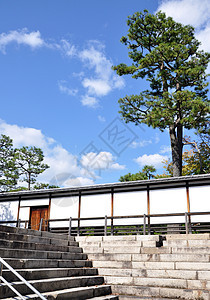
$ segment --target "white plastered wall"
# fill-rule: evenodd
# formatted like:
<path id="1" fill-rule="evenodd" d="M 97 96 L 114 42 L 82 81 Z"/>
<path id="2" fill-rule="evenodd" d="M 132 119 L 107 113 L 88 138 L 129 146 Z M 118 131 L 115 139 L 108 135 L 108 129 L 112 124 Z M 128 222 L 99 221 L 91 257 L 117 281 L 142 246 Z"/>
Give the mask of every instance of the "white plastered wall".
<path id="1" fill-rule="evenodd" d="M 74 218 L 78 218 L 79 197 L 75 196 L 71 197 L 66 197 L 52 198 L 51 202 L 50 219 L 69 219 L 70 217 Z M 67 221 L 64 221 L 60 222 L 51 222 L 51 226 L 54 227 L 67 227 L 69 226 L 69 222 Z M 76 222 L 74 222 L 73 221 L 72 226 L 76 226 Z"/>
<path id="2" fill-rule="evenodd" d="M 147 214 L 147 194 L 146 190 L 141 192 L 136 192 L 118 193 L 114 194 L 114 216 L 125 216 L 140 215 Z M 114 225 L 116 224 L 120 225 L 127 224 L 141 224 L 143 223 L 143 219 L 131 218 L 127 219 L 117 220 L 114 221 Z"/>
<path id="3" fill-rule="evenodd" d="M 18 206 L 19 201 L 6 201 L 8 202 L 4 202 L 0 203 L 0 220 L 3 221 L 15 221 L 17 220 Z M 11 224 L 9 225 L 16 226 L 16 224 L 15 224 Z"/>
<path id="4" fill-rule="evenodd" d="M 210 186 L 205 186 L 201 187 L 191 187 L 189 188 L 190 206 L 190 211 L 193 212 L 210 212 Z M 201 216 L 192 216 L 191 219 L 192 222 L 210 222 L 210 213 L 209 215 Z"/>
<path id="5" fill-rule="evenodd" d="M 98 194 L 100 195 L 82 196 L 81 201 L 81 210 L 80 217 L 83 218 L 100 217 L 111 216 L 111 194 Z M 104 226 L 104 218 L 103 220 L 99 220 L 81 221 L 80 225 L 83 226 Z"/>
<path id="6" fill-rule="evenodd" d="M 175 188 L 173 189 L 166 189 L 156 190 L 150 191 L 150 214 L 162 214 L 179 213 L 183 213 L 187 212 L 187 203 L 186 188 Z M 185 217 L 179 216 L 181 217 L 178 216 L 174 217 L 159 217 L 151 218 L 151 224 L 160 223 L 184 223 L 185 221 Z"/>

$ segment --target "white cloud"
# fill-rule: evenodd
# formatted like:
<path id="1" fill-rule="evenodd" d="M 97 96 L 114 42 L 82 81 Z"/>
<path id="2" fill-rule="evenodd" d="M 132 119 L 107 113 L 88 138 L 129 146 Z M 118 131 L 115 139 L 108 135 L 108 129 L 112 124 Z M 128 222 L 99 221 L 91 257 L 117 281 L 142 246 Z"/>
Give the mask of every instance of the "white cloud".
<path id="1" fill-rule="evenodd" d="M 94 184 L 94 180 L 98 177 L 95 173 L 97 171 L 101 173 L 102 170 L 122 170 L 126 167 L 117 163 L 110 152 L 90 153 L 83 156 L 79 162 L 78 158 L 60 145 L 52 138 L 45 136 L 42 131 L 34 128 L 21 127 L 17 125 L 8 124 L 2 120 L 0 120 L 0 135 L 2 134 L 10 136 L 13 140 L 14 147 L 33 146 L 41 148 L 44 153 L 44 161 L 51 167 L 38 176 L 38 182 L 43 182 L 65 187 L 72 186 L 77 186 Z"/>
<path id="2" fill-rule="evenodd" d="M 210 7 L 210 1 L 208 0 L 164 0 L 158 8 L 158 10 L 164 11 L 167 15 L 172 17 L 177 21 L 187 25 L 190 24 L 195 27 L 198 27 L 203 25 L 204 23 L 209 21 Z"/>
<path id="3" fill-rule="evenodd" d="M 59 46 L 58 46 L 60 49 L 66 56 L 71 57 L 76 56 L 77 52 L 75 45 L 69 43 L 67 40 L 63 39 L 62 39 Z"/>
<path id="4" fill-rule="evenodd" d="M 11 31 L 8 33 L 1 33 L 0 36 L 0 52 L 1 50 L 4 54 L 6 50 L 6 46 L 11 43 L 16 43 L 19 45 L 21 44 L 30 46 L 33 49 L 41 47 L 45 45 L 45 43 L 44 41 L 41 37 L 41 35 L 39 31 L 35 31 L 29 32 L 28 31 L 25 27 L 24 29 L 17 31 L 18 30 Z"/>
<path id="5" fill-rule="evenodd" d="M 210 23 L 202 30 L 197 32 L 196 37 L 201 43 L 201 46 L 202 50 L 209 52 L 210 52 Z"/>
<path id="6" fill-rule="evenodd" d="M 105 117 L 104 117 L 100 115 L 98 115 L 98 120 L 103 123 L 106 121 Z"/>
<path id="7" fill-rule="evenodd" d="M 13 140 L 13 142 L 15 147 L 19 147 L 28 145 L 29 146 L 33 146 L 31 145 L 38 147 L 45 148 L 49 147 L 47 146 L 55 142 L 54 139 L 46 137 L 42 134 L 41 130 L 36 129 L 34 128 L 22 127 L 15 125 L 8 124 L 0 119 L 0 133 L 3 134 L 10 136 Z"/>
<path id="8" fill-rule="evenodd" d="M 162 145 L 160 151 L 161 154 L 167 153 L 171 153 L 171 147 L 170 146 Z"/>
<path id="9" fill-rule="evenodd" d="M 136 148 L 141 147 L 139 148 L 144 147 L 145 147 L 151 144 L 152 144 L 152 140 L 151 139 L 149 140 L 141 140 L 137 142 L 138 141 L 133 141 L 130 146 L 130 147 L 135 149 Z"/>
<path id="10" fill-rule="evenodd" d="M 95 97 L 87 96 L 89 95 L 86 95 L 82 96 L 81 102 L 83 106 L 87 106 L 92 108 L 96 108 L 98 105 L 98 101 Z"/>
<path id="11" fill-rule="evenodd" d="M 78 92 L 78 90 L 76 89 L 70 89 L 70 88 L 66 86 L 67 82 L 63 80 L 62 81 L 58 81 L 58 85 L 59 89 L 61 92 L 66 94 L 70 96 L 75 96 Z"/>
<path id="12" fill-rule="evenodd" d="M 83 64 L 84 68 L 91 70 L 94 73 L 89 76 L 85 76 L 83 75 L 87 73 L 82 73 L 83 77 L 82 75 L 80 78 L 82 86 L 86 89 L 85 98 L 89 99 L 89 97 L 100 97 L 108 95 L 112 90 L 117 89 L 122 89 L 125 85 L 124 79 L 116 75 L 111 68 L 112 64 L 111 60 L 107 58 L 104 52 L 105 48 L 104 45 L 97 41 L 90 41 L 88 47 L 78 53 L 79 58 Z M 86 105 L 86 101 L 82 100 L 83 105 Z M 87 101 L 89 107 L 89 102 L 91 101 Z"/>
<path id="13" fill-rule="evenodd" d="M 167 157 L 169 156 L 166 156 L 158 154 L 154 154 L 150 155 L 145 154 L 141 156 L 140 155 L 137 159 L 133 160 L 138 163 L 141 167 L 145 165 L 152 165 L 157 168 L 161 167 L 162 165 L 162 161 L 169 158 Z"/>
<path id="14" fill-rule="evenodd" d="M 176 21 L 187 25 L 189 24 L 195 27 L 195 33 L 196 37 L 201 43 L 201 49 L 206 51 L 210 51 L 210 17 L 209 19 L 210 11 L 210 1 L 208 0 L 163 0 L 157 10 L 158 11 L 160 10 L 166 13 L 167 16 L 171 16 Z"/>
<path id="15" fill-rule="evenodd" d="M 98 153 L 90 152 L 85 155 L 83 155 L 80 162 L 84 168 L 87 168 L 91 170 L 104 170 L 108 169 L 121 170 L 125 169 L 125 166 L 114 162 L 115 161 L 115 157 L 113 157 L 112 153 L 108 152 L 102 152 Z"/>
<path id="16" fill-rule="evenodd" d="M 101 79 L 93 79 L 85 78 L 82 83 L 83 86 L 88 89 L 88 93 L 89 95 L 104 96 L 108 94 L 111 90 L 111 86 L 108 84 L 110 83 Z"/>

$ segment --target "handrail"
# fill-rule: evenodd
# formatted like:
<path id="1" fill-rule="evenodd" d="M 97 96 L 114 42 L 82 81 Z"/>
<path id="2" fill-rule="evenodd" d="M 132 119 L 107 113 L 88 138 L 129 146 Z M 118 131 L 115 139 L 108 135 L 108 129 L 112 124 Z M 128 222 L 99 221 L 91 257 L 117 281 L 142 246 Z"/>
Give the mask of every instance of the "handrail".
<path id="1" fill-rule="evenodd" d="M 26 285 L 41 299 L 43 300 L 47 300 L 44 296 L 40 294 L 38 290 L 37 290 L 26 280 L 16 271 L 1 257 L 0 258 L 0 264 L 2 264 L 8 269 Z M 0 279 L 14 292 L 20 297 L 24 300 L 26 299 L 5 279 L 4 278 L 1 273 L 0 275 Z M 2 272 L 2 267 L 1 270 Z"/>

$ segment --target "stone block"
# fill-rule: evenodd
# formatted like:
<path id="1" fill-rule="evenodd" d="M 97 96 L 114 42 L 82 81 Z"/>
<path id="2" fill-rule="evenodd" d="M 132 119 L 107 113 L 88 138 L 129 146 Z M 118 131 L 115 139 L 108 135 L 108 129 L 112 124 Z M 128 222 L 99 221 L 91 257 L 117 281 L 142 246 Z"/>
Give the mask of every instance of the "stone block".
<path id="1" fill-rule="evenodd" d="M 187 280 L 179 279 L 175 279 L 157 278 L 146 278 L 134 277 L 134 285 L 143 286 L 163 287 L 181 288 L 187 288 Z"/>
<path id="2" fill-rule="evenodd" d="M 199 281 L 201 279 L 205 280 L 209 280 L 210 282 L 210 271 L 199 271 L 197 272 Z"/>
<path id="3" fill-rule="evenodd" d="M 107 261 L 131 261 L 131 254 L 115 254 L 107 253 L 105 254 L 90 254 L 89 253 L 88 258 L 92 260 Z"/>
<path id="4" fill-rule="evenodd" d="M 134 278 L 132 277 L 122 277 L 116 276 L 118 277 L 112 276 L 106 276 L 105 278 L 105 282 L 106 284 L 115 285 L 132 285 L 134 280 Z"/>
<path id="5" fill-rule="evenodd" d="M 132 267 L 136 269 L 140 269 L 142 268 L 151 270 L 152 268 L 152 270 L 169 269 L 175 269 L 175 263 L 173 262 L 132 262 Z"/>
<path id="6" fill-rule="evenodd" d="M 175 268 L 179 270 L 198 270 L 203 271 L 201 270 L 206 270 L 210 271 L 210 263 L 208 262 L 175 262 Z"/>
<path id="7" fill-rule="evenodd" d="M 130 245 L 131 246 L 120 246 L 122 247 L 118 246 L 118 247 L 114 246 L 110 247 L 112 246 L 107 247 L 107 246 L 102 247 L 104 248 L 104 253 L 131 253 L 129 254 L 134 253 L 140 253 L 140 247 L 138 247 Z"/>

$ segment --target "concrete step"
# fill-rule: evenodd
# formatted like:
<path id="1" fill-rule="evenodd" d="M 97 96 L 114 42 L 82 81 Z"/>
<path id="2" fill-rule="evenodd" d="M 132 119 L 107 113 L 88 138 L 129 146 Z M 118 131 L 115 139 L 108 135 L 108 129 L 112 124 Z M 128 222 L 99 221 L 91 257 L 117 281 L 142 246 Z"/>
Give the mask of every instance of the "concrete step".
<path id="1" fill-rule="evenodd" d="M 210 240 L 210 233 L 204 233 L 200 234 L 170 234 L 163 236 L 166 240 Z"/>
<path id="2" fill-rule="evenodd" d="M 81 277 L 82 276 L 94 276 L 98 275 L 98 270 L 95 268 L 44 268 L 40 269 L 16 269 L 17 272 L 25 279 L 29 281 L 30 280 L 35 280 L 51 278 L 72 277 L 77 276 Z M 17 278 L 13 273 L 8 270 L 4 269 L 3 272 L 3 276 L 6 280 L 11 281 L 15 281 L 18 279 Z"/>
<path id="3" fill-rule="evenodd" d="M 177 240 L 171 240 L 163 241 L 163 246 L 170 247 L 210 247 L 210 240 L 181 240 L 175 239 Z"/>
<path id="4" fill-rule="evenodd" d="M 194 280 L 199 279 L 206 279 L 210 280 L 210 272 L 208 271 L 195 271 L 186 270 L 188 271 L 182 270 L 158 270 L 138 269 L 124 269 L 104 268 L 98 268 L 98 274 L 102 276 L 126 277 L 149 278 L 155 278 L 184 279 L 182 278 Z"/>
<path id="5" fill-rule="evenodd" d="M 193 262 L 197 261 L 202 262 L 209 262 L 210 260 L 210 254 L 182 254 L 178 253 L 170 254 L 126 254 L 104 253 L 95 253 L 89 254 L 88 252 L 88 258 L 92 260 L 100 261 L 132 261 L 143 262 L 150 261 L 169 262 L 173 261 L 178 262 Z"/>
<path id="6" fill-rule="evenodd" d="M 28 258 L 41 259 L 61 259 L 74 260 L 79 259 L 79 260 L 83 259 L 87 259 L 87 255 L 82 253 L 59 252 L 47 251 L 42 251 L 26 250 L 16 249 L 18 250 L 12 249 L 0 248 L 0 256 L 3 258 L 10 258 L 8 257 L 16 258 L 20 258 L 24 259 Z"/>
<path id="7" fill-rule="evenodd" d="M 99 285 L 98 286 L 84 287 L 75 287 L 67 289 L 42 293 L 42 295 L 46 297 L 49 300 L 56 300 L 54 299 L 61 300 L 67 299 L 76 300 L 90 299 L 97 300 L 117 300 L 118 298 L 117 296 L 113 295 L 106 295 L 111 293 L 111 286 Z M 32 299 L 36 300 L 41 299 L 35 295 L 31 294 L 27 296 L 27 299 Z M 16 298 L 5 298 L 5 300 L 14 299 L 21 299 L 18 297 L 14 297 Z"/>
<path id="8" fill-rule="evenodd" d="M 46 244 L 50 244 L 62 246 L 70 246 L 73 241 L 69 241 L 65 239 L 59 239 L 46 237 L 34 235 L 29 235 L 13 233 L 5 232 L 0 232 L 0 239 L 2 240 L 19 241 L 33 243 Z M 79 244 L 75 244 L 76 246 Z"/>
<path id="9" fill-rule="evenodd" d="M 28 229 L 23 228 L 19 228 L 10 226 L 0 225 L 0 232 L 7 232 L 26 235 L 40 236 L 45 237 L 58 239 L 63 240 L 69 240 L 74 241 L 75 239 L 76 238 L 72 237 L 62 234 L 53 233 L 45 231 L 40 231 Z"/>
<path id="10" fill-rule="evenodd" d="M 149 299 L 163 299 L 161 298 L 173 299 L 200 300 L 209 300 L 209 291 L 197 290 L 191 290 L 179 288 L 152 287 L 148 288 L 147 286 L 138 286 L 132 285 L 134 286 L 116 285 L 112 285 L 112 292 L 115 293 L 119 293 L 119 295 L 125 295 L 138 297 L 140 300 L 143 296 Z"/>
<path id="11" fill-rule="evenodd" d="M 79 248 L 76 242 L 69 242 L 72 244 L 69 246 L 62 246 L 50 244 L 36 243 L 23 242 L 19 241 L 3 240 L 1 238 L 0 242 L 0 246 L 1 248 L 20 249 L 39 250 L 53 251 L 70 252 L 71 252 L 77 248 L 80 249 L 78 252 L 82 252 L 82 248 Z"/>
<path id="12" fill-rule="evenodd" d="M 71 277 L 55 278 L 45 279 L 39 280 L 29 281 L 40 293 L 57 291 L 65 289 L 75 288 L 89 286 L 102 285 L 104 282 L 104 278 L 100 276 L 84 276 L 82 277 Z M 14 292 L 9 289 L 5 284 L 1 284 L 0 287 L 0 299 L 2 299 L 14 296 Z M 31 293 L 31 290 L 25 285 L 20 282 L 15 282 L 15 287 L 19 292 L 22 295 L 27 295 Z"/>
<path id="13" fill-rule="evenodd" d="M 92 261 L 93 267 L 100 268 L 105 268 L 126 269 L 137 269 L 158 270 L 162 270 L 160 269 L 167 270 L 187 270 L 206 271 L 210 271 L 210 263 L 208 262 L 201 262 L 203 263 L 197 262 L 156 262 L 158 261 L 150 262 L 151 261 L 145 262 L 141 262 L 121 261 L 98 261 L 94 260 Z"/>
<path id="14" fill-rule="evenodd" d="M 86 260 L 65 260 L 45 259 L 26 259 L 18 258 L 20 259 L 9 258 L 5 258 L 5 261 L 13 267 L 13 268 L 18 269 L 28 269 L 53 268 L 81 268 L 86 267 L 91 268 L 92 266 L 92 261 Z"/>
<path id="15" fill-rule="evenodd" d="M 168 288 L 189 289 L 189 290 L 193 289 L 197 290 L 197 289 L 201 290 L 203 289 L 210 290 L 210 281 L 206 280 L 191 280 L 182 279 L 185 277 L 179 278 L 165 278 L 157 277 L 159 278 L 152 277 L 154 278 L 146 277 L 133 277 L 105 276 L 105 282 L 106 284 L 115 285 L 122 285 L 131 286 L 129 285 L 140 286 L 151 287 Z"/>

